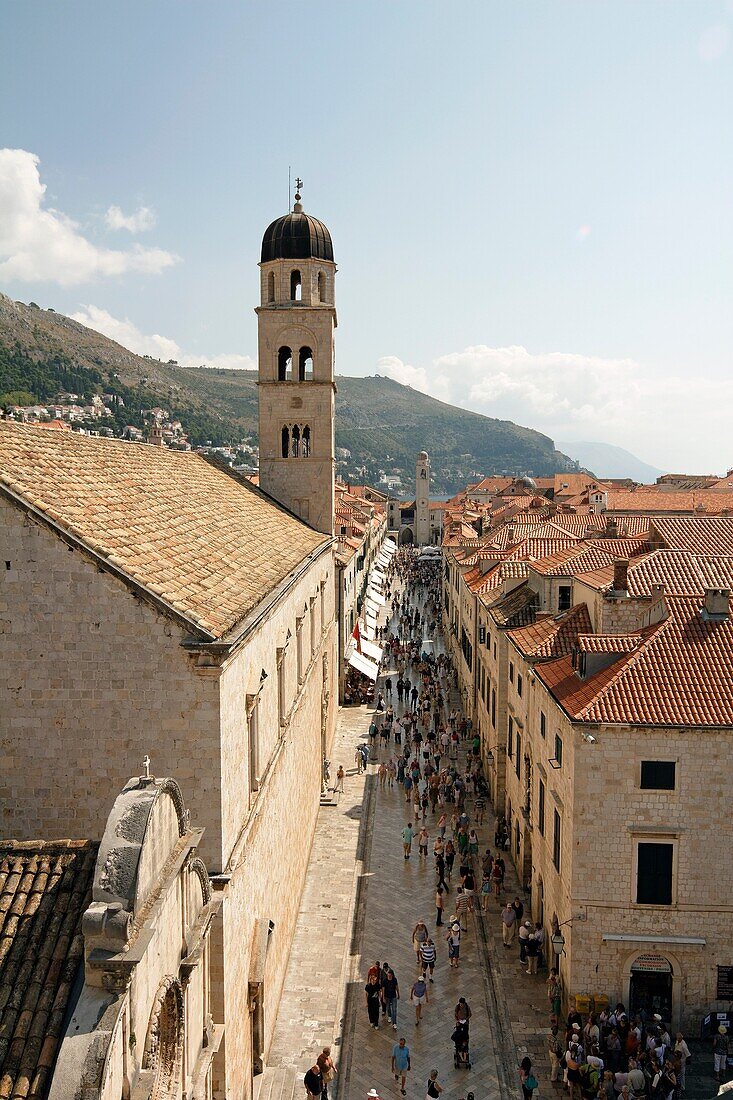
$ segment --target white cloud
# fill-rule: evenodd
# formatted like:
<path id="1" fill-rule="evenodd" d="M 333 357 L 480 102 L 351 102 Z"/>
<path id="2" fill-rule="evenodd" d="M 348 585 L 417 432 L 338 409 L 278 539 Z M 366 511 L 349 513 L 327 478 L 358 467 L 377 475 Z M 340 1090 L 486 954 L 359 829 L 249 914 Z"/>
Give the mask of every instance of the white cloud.
<path id="1" fill-rule="evenodd" d="M 706 28 L 700 35 L 698 41 L 698 54 L 703 62 L 713 62 L 725 54 L 730 43 L 731 36 L 729 28 L 725 24 L 719 23 Z"/>
<path id="2" fill-rule="evenodd" d="M 695 376 L 656 375 L 636 360 L 557 352 L 535 353 L 521 346 L 495 347 L 477 345 L 443 356 L 426 366 L 413 367 L 390 355 L 380 359 L 376 371 L 446 401 L 494 418 L 509 420 L 540 431 L 554 438 L 610 441 L 633 450 L 641 448 L 658 465 L 722 468 L 729 456 L 722 453 L 721 440 L 727 440 L 733 404 L 733 381 L 724 383 Z M 690 425 L 704 425 L 709 445 L 703 452 L 700 436 Z"/>
<path id="3" fill-rule="evenodd" d="M 115 230 L 126 230 L 134 234 L 152 229 L 156 223 L 155 213 L 150 207 L 142 206 L 129 215 L 125 215 L 119 206 L 111 204 L 105 215 L 105 222 L 108 228 Z"/>
<path id="4" fill-rule="evenodd" d="M 122 275 L 129 272 L 156 274 L 177 262 L 177 256 L 158 248 L 146 248 L 136 245 L 127 250 L 113 250 L 99 247 L 84 237 L 76 223 L 61 212 L 44 205 L 46 187 L 41 181 L 38 167 L 39 157 L 23 149 L 0 149 L 0 277 L 7 281 L 50 281 L 64 286 L 94 281 L 102 277 Z"/>
<path id="5" fill-rule="evenodd" d="M 382 374 L 400 383 L 441 400 L 449 400 L 449 381 L 447 377 L 432 372 L 430 377 L 425 367 L 415 367 L 405 363 L 396 356 L 384 356 L 379 359 L 377 365 L 377 373 Z"/>
<path id="6" fill-rule="evenodd" d="M 196 366 L 203 365 L 225 369 L 256 369 L 256 364 L 251 357 L 234 353 L 211 356 L 203 355 L 194 355 L 184 352 L 175 340 L 158 334 L 146 335 L 129 319 L 120 320 L 104 309 L 88 303 L 75 313 L 71 314 L 72 319 L 114 340 L 139 355 L 150 355 L 165 362 L 172 359 L 184 366 Z"/>

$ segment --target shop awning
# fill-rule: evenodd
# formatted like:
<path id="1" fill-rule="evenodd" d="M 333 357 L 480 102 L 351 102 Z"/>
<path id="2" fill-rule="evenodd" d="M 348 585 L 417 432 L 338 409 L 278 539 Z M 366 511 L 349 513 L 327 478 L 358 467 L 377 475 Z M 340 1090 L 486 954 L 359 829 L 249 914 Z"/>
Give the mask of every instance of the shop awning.
<path id="1" fill-rule="evenodd" d="M 379 606 L 382 606 L 386 604 L 386 599 L 379 590 L 370 584 L 370 586 L 367 591 L 367 599 Z"/>
<path id="2" fill-rule="evenodd" d="M 347 659 L 349 664 L 358 671 L 365 675 L 373 681 L 377 681 L 378 671 L 378 664 L 373 660 L 354 649 Z M 365 642 L 362 641 L 362 647 Z"/>
<path id="3" fill-rule="evenodd" d="M 379 664 L 382 661 L 383 651 L 382 647 L 378 644 L 363 638 L 361 640 L 361 647 L 362 653 Z"/>

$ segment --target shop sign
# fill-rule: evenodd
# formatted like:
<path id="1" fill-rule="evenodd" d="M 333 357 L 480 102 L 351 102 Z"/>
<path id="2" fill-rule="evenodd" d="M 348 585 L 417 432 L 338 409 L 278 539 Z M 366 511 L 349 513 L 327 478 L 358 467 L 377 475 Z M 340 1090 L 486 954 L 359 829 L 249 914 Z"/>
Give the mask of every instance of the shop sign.
<path id="1" fill-rule="evenodd" d="M 733 1000 L 733 965 L 717 966 L 717 987 L 716 1000 Z"/>
<path id="2" fill-rule="evenodd" d="M 665 957 L 658 954 L 642 954 L 635 959 L 631 967 L 632 972 L 641 972 L 672 973 L 672 966 Z"/>

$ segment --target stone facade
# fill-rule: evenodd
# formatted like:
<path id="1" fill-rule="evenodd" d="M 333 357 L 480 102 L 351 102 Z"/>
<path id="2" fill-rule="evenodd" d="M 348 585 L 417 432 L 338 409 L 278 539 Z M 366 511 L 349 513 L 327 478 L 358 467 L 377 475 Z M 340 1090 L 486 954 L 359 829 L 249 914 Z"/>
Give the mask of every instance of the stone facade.
<path id="1" fill-rule="evenodd" d="M 635 1007 L 642 989 L 676 1025 L 695 1031 L 707 1010 L 727 1008 L 716 997 L 717 966 L 729 965 L 732 873 L 724 856 L 733 838 L 725 809 L 726 785 L 725 757 L 733 730 L 721 727 L 637 726 L 619 722 L 599 726 L 571 719 L 541 679 L 542 660 L 526 655 L 512 639 L 511 624 L 501 612 L 503 604 L 518 597 L 520 581 L 507 579 L 490 591 L 481 592 L 480 570 L 470 548 L 444 549 L 443 615 L 447 645 L 455 664 L 462 704 L 481 735 L 484 768 L 496 812 L 508 819 L 510 854 L 520 879 L 530 893 L 530 914 L 544 925 L 548 946 L 553 928 L 559 926 L 566 942 L 559 961 L 567 1003 L 575 996 L 607 997 Z M 631 635 L 662 622 L 668 613 L 663 584 L 651 585 L 651 595 L 633 596 L 626 590 L 603 591 L 581 577 L 545 577 L 528 563 L 525 591 L 533 593 L 536 622 L 557 622 L 560 584 L 571 586 L 570 605 L 585 604 L 594 634 Z M 639 844 L 673 845 L 671 904 L 636 903 Z M 674 790 L 641 789 L 641 761 L 675 763 Z"/>
<path id="2" fill-rule="evenodd" d="M 422 451 L 418 456 L 416 464 L 415 530 L 415 541 L 418 546 L 429 545 L 431 541 L 430 520 L 430 464 L 429 457 L 426 451 Z"/>

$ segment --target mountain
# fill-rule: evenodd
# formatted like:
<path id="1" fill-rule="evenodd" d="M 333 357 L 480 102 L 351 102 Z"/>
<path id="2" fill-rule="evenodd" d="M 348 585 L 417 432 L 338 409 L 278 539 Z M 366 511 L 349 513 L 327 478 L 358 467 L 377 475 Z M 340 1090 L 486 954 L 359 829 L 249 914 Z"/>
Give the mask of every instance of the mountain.
<path id="1" fill-rule="evenodd" d="M 188 368 L 137 355 L 108 338 L 55 311 L 21 303 L 0 295 L 0 405 L 53 402 L 61 391 L 92 397 L 93 393 L 111 393 L 122 400 L 112 404 L 113 418 L 101 424 L 120 432 L 126 424 L 144 428 L 143 410 L 160 406 L 181 422 L 193 445 L 257 442 L 257 392 L 255 371 Z M 424 448 L 431 454 L 433 495 L 451 494 L 481 476 L 491 474 L 526 474 L 541 476 L 576 468 L 576 463 L 555 449 L 551 439 L 533 430 L 454 407 L 382 376 L 354 377 L 337 377 L 336 446 L 342 450 L 338 468 L 343 476 L 376 484 L 383 472 L 401 477 L 404 496 L 414 487 L 415 455 Z"/>
<path id="2" fill-rule="evenodd" d="M 645 462 L 623 448 L 614 445 L 596 442 L 558 442 L 557 446 L 574 459 L 582 466 L 592 471 L 599 478 L 630 478 L 641 484 L 652 483 L 665 472 Z"/>

